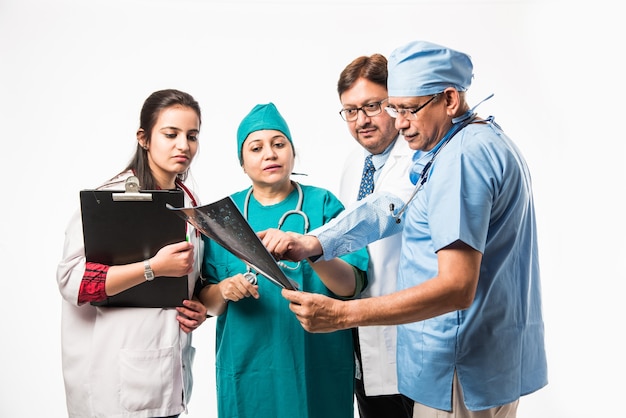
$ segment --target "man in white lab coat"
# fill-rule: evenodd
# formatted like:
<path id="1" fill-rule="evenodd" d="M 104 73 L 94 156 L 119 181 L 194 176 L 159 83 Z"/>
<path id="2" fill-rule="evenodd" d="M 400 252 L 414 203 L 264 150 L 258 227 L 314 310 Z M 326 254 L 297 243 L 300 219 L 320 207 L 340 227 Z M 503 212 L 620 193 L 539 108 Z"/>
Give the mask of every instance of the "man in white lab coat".
<path id="1" fill-rule="evenodd" d="M 408 199 L 414 187 L 410 180 L 409 172 L 414 152 L 400 136 L 394 125 L 394 120 L 383 110 L 387 103 L 387 59 L 379 54 L 357 57 L 341 73 L 337 88 L 342 107 L 340 114 L 345 121 L 351 134 L 358 143 L 346 159 L 341 179 L 339 197 L 346 207 L 375 190 L 392 192 L 403 200 Z M 397 417 L 412 417 L 414 402 L 398 392 L 396 366 L 396 326 L 373 326 L 353 329 L 357 364 L 355 390 L 360 418 Z M 379 296 L 396 291 L 396 275 L 400 253 L 401 233 L 369 244 L 370 260 L 368 270 L 368 286 L 361 297 Z M 372 161 L 374 171 L 362 185 L 362 175 L 366 158 Z"/>

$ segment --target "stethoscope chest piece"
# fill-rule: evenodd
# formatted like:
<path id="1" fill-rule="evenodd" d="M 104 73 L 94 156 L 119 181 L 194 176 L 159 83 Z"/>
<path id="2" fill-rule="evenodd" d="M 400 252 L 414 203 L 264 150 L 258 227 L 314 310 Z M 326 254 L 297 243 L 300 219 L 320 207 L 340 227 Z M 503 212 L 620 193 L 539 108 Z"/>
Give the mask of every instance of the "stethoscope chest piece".
<path id="1" fill-rule="evenodd" d="M 306 214 L 302 209 L 303 201 L 303 194 L 301 186 L 296 182 L 293 183 L 298 193 L 298 201 L 295 209 L 287 211 L 280 218 L 277 227 L 280 230 L 287 218 L 292 215 L 297 215 L 302 217 L 303 221 L 303 234 L 307 233 L 310 225 L 308 216 Z M 256 285 L 258 281 L 257 274 L 252 272 L 249 265 L 247 271 L 243 274 L 245 279 L 252 284 Z M 251 187 L 245 198 L 243 207 L 244 211 L 243 210 L 244 219 L 248 220 L 248 208 L 253 189 Z M 301 262 L 296 262 L 295 265 L 289 265 L 282 261 L 278 261 L 278 265 L 283 268 L 290 270 L 296 270 L 301 266 Z"/>
<path id="2" fill-rule="evenodd" d="M 252 271 L 247 271 L 247 272 L 243 274 L 244 278 L 250 283 L 253 285 L 256 285 L 258 281 L 257 276 L 256 274 L 251 272 Z"/>

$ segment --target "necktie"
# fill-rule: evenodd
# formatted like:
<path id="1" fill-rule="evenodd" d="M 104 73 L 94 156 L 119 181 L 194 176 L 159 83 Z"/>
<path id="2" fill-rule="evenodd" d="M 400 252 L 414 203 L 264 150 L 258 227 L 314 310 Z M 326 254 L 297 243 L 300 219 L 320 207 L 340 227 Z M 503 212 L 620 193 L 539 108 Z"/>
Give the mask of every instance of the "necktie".
<path id="1" fill-rule="evenodd" d="M 365 160 L 362 176 L 361 182 L 358 195 L 357 200 L 360 200 L 366 196 L 372 193 L 374 186 L 373 176 L 375 171 L 375 168 L 372 162 L 372 155 L 368 155 Z"/>

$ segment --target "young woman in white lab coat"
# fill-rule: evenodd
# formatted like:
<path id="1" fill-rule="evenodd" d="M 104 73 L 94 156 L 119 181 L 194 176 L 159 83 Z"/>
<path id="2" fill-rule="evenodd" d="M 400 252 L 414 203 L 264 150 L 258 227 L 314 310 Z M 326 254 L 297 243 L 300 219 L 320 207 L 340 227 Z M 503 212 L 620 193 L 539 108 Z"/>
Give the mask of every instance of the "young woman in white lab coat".
<path id="1" fill-rule="evenodd" d="M 202 240 L 188 224 L 189 240 L 163 247 L 149 262 L 155 276 L 188 276 L 189 300 L 184 300 L 184 307 L 173 309 L 124 307 L 97 307 L 92 304 L 144 282 L 148 277 L 143 262 L 112 266 L 86 262 L 81 217 L 77 210 L 67 227 L 63 255 L 57 271 L 57 281 L 62 298 L 62 359 L 68 417 L 175 417 L 187 409 L 192 384 L 191 371 L 195 350 L 191 343 L 191 332 L 206 320 L 206 308 L 192 295 L 199 273 L 198 266 L 202 256 Z M 137 136 L 137 152 L 126 169 L 99 188 L 123 190 L 126 179 L 132 175 L 138 177 L 141 189 L 183 189 L 185 197 L 185 206 L 197 205 L 197 198 L 184 184 L 189 166 L 197 152 L 201 117 L 199 105 L 189 94 L 175 90 L 162 90 L 154 93 L 144 101 Z"/>

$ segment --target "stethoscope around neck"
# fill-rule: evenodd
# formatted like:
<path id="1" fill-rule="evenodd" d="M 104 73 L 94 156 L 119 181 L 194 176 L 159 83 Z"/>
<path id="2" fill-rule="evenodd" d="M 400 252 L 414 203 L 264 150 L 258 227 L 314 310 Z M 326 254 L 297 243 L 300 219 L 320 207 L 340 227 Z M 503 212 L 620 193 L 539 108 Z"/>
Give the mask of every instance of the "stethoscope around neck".
<path id="1" fill-rule="evenodd" d="M 298 200 L 295 209 L 286 211 L 279 219 L 277 227 L 280 230 L 286 220 L 289 216 L 296 215 L 302 217 L 304 223 L 303 234 L 306 234 L 309 230 L 310 225 L 309 218 L 303 210 L 302 212 L 303 198 L 303 194 L 301 186 L 298 182 L 292 181 L 292 182 L 298 193 Z M 244 219 L 248 220 L 248 209 L 249 203 L 253 190 L 252 186 L 247 193 L 244 202 L 244 209 L 243 213 Z M 300 260 L 293 265 L 288 264 L 284 261 L 278 261 L 277 264 L 284 269 L 295 271 L 300 267 L 301 263 Z M 251 267 L 247 264 L 247 270 L 244 276 L 250 283 L 257 284 L 257 275 L 251 271 Z"/>
<path id="2" fill-rule="evenodd" d="M 476 108 L 485 101 L 493 97 L 494 94 L 492 93 L 462 115 L 452 119 L 452 126 L 436 147 L 431 152 L 431 158 L 424 166 L 419 176 L 416 180 L 414 189 L 408 200 L 397 212 L 394 205 L 390 204 L 389 210 L 396 223 L 400 223 L 404 212 L 406 211 L 409 205 L 414 199 L 419 191 L 421 190 L 428 179 L 428 173 L 435 159 L 439 153 L 448 143 L 452 138 L 455 135 L 469 124 L 473 123 L 477 120 L 477 116 L 475 112 Z M 494 119 L 490 117 L 484 121 L 490 122 Z"/>

